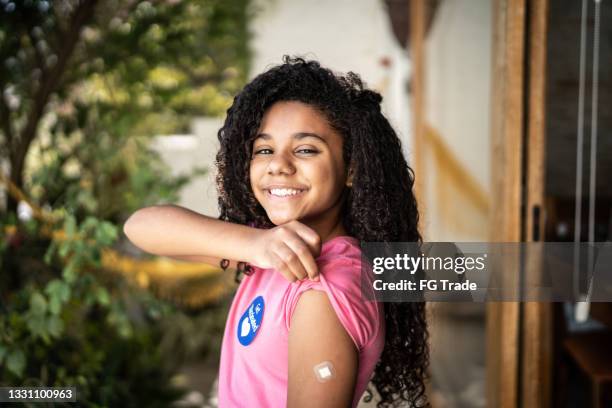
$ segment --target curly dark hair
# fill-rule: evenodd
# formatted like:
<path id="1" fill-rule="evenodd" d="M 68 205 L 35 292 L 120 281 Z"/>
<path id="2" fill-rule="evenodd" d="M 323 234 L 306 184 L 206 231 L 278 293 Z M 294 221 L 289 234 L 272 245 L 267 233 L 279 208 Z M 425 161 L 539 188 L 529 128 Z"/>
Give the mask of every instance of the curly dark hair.
<path id="1" fill-rule="evenodd" d="M 381 94 L 365 88 L 359 76 L 351 72 L 343 76 L 322 67 L 318 62 L 285 56 L 281 65 L 272 68 L 253 79 L 235 98 L 224 123 L 218 134 L 220 149 L 217 155 L 217 183 L 219 191 L 219 219 L 260 228 L 274 227 L 263 208 L 255 198 L 249 180 L 249 170 L 253 143 L 265 111 L 278 101 L 298 101 L 316 108 L 343 137 L 343 159 L 353 166 L 353 183 L 343 207 L 343 225 L 349 235 L 366 242 L 422 242 L 417 226 L 419 217 L 416 200 L 413 192 L 414 174 L 402 154 L 400 141 L 390 124 L 381 112 L 380 103 L 382 99 Z M 385 345 L 372 380 L 381 398 L 378 407 L 396 406 L 406 400 L 411 407 L 429 406 L 425 393 L 425 383 L 429 361 L 428 334 L 424 302 L 384 303 L 386 330 Z M 243 262 L 236 273 L 248 272 Z M 370 401 L 374 395 L 368 387 L 366 400 Z"/>

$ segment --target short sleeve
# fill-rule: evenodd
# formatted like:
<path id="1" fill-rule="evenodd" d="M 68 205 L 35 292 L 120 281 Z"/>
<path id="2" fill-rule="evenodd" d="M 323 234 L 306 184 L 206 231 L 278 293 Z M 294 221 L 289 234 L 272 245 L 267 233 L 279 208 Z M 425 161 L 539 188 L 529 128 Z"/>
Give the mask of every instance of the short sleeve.
<path id="1" fill-rule="evenodd" d="M 317 290 L 326 292 L 333 308 L 339 320 L 359 350 L 363 349 L 376 335 L 381 324 L 381 316 L 378 303 L 362 299 L 360 283 L 360 262 L 348 257 L 339 257 L 319 265 L 320 275 L 320 281 L 312 281 L 308 279 L 291 283 L 285 297 L 284 308 L 285 325 L 289 331 L 293 312 L 302 293 L 308 290 Z"/>

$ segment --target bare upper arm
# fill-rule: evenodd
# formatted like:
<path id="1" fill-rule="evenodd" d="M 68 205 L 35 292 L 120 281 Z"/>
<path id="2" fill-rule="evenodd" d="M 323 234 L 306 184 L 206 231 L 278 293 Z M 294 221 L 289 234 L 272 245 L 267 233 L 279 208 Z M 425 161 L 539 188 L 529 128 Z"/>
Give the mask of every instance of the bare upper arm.
<path id="1" fill-rule="evenodd" d="M 358 352 L 355 344 L 339 320 L 325 292 L 317 290 L 308 290 L 301 294 L 292 316 L 289 333 L 289 361 L 287 406 L 292 408 L 299 407 L 351 407 L 355 388 L 358 369 Z M 315 375 L 314 367 L 325 361 L 331 362 L 335 373 L 334 378 L 321 383 Z"/>

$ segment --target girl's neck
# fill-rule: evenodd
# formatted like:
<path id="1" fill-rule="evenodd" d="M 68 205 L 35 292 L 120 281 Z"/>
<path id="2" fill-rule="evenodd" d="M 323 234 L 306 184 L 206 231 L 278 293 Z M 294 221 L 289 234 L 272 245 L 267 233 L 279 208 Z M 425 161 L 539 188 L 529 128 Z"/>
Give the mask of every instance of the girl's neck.
<path id="1" fill-rule="evenodd" d="M 343 236 L 348 235 L 343 225 L 341 217 L 332 225 L 322 225 L 315 223 L 310 223 L 306 222 L 306 225 L 315 230 L 321 239 L 321 243 L 323 243 L 339 236 Z"/>
<path id="2" fill-rule="evenodd" d="M 321 239 L 321 243 L 323 243 L 339 236 L 346 236 L 347 233 L 344 227 L 342 212 L 346 198 L 346 192 L 343 193 L 332 207 L 327 210 L 323 216 L 320 215 L 313 219 L 305 219 L 300 222 L 302 222 L 317 232 L 317 233 Z"/>
<path id="3" fill-rule="evenodd" d="M 322 243 L 330 240 L 339 236 L 343 236 L 347 235 L 347 233 L 341 222 L 340 222 L 337 228 L 330 232 L 325 239 L 322 239 Z"/>

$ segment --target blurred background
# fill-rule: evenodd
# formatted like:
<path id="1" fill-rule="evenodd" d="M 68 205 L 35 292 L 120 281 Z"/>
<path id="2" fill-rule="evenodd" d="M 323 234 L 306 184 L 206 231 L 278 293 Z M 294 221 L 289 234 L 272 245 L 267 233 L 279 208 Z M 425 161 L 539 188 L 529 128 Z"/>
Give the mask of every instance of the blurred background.
<path id="1" fill-rule="evenodd" d="M 425 241 L 611 241 L 612 232 L 612 111 L 606 108 L 612 101 L 612 2 L 608 0 L 245 0 L 76 1 L 0 0 L 0 386 L 76 386 L 84 406 L 216 406 L 216 381 L 222 332 L 235 284 L 231 275 L 210 266 L 148 256 L 129 244 L 120 228 L 134 210 L 152 204 L 175 203 L 212 216 L 218 215 L 213 162 L 218 146 L 216 133 L 235 94 L 251 77 L 280 62 L 284 54 L 313 58 L 338 72 L 354 71 L 384 96 L 383 110 L 399 135 L 407 160 L 414 170 Z M 499 303 L 430 303 L 431 357 L 429 395 L 433 407 L 612 407 L 612 307 L 606 303 Z"/>

